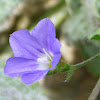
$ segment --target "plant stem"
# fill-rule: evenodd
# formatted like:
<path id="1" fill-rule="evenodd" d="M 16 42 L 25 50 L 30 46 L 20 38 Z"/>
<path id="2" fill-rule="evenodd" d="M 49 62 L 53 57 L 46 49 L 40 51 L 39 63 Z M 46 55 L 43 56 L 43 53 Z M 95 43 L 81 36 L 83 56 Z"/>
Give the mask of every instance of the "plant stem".
<path id="1" fill-rule="evenodd" d="M 71 69 L 73 70 L 73 72 L 77 69 L 87 64 L 95 59 L 100 57 L 100 53 L 99 53 L 94 56 L 80 63 L 73 65 L 65 64 L 65 65 L 62 69 L 61 67 L 57 70 L 58 69 L 54 70 L 50 70 L 48 74 L 46 75 L 52 75 L 57 73 L 58 72 L 65 72 Z M 60 66 L 61 66 L 61 65 L 60 64 Z"/>
<path id="2" fill-rule="evenodd" d="M 97 82 L 97 83 L 94 88 L 88 99 L 89 100 L 96 100 L 97 97 L 99 93 L 100 89 L 100 77 L 98 81 Z"/>
<path id="3" fill-rule="evenodd" d="M 87 64 L 95 59 L 100 57 L 100 53 L 99 53 L 94 56 L 80 63 L 73 65 L 72 66 L 76 68 L 74 69 L 77 69 Z"/>

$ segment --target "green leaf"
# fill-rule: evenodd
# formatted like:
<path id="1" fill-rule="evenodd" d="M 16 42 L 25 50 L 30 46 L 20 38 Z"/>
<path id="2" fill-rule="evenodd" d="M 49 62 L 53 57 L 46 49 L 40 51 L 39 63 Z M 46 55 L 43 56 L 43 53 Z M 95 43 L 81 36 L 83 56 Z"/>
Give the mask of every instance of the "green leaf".
<path id="1" fill-rule="evenodd" d="M 67 76 L 67 80 L 66 78 L 65 82 L 68 82 L 71 78 L 75 70 L 75 67 L 71 66 L 70 65 L 70 69 L 69 72 Z"/>
<path id="2" fill-rule="evenodd" d="M 97 34 L 95 35 L 90 39 L 95 40 L 100 40 L 100 34 Z"/>
<path id="3" fill-rule="evenodd" d="M 100 40 L 100 29 L 98 29 L 95 33 L 89 36 L 89 39 L 94 40 Z"/>

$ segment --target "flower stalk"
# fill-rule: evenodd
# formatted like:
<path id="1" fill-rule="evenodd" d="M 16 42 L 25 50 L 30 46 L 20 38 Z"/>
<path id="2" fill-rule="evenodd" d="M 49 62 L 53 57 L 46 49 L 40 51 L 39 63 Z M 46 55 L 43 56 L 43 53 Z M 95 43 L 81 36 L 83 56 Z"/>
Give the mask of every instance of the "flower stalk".
<path id="1" fill-rule="evenodd" d="M 100 53 L 99 53 L 94 56 L 80 63 L 74 65 L 66 64 L 65 63 L 64 67 L 61 67 L 61 63 L 60 65 L 58 64 L 55 70 L 53 70 L 49 71 L 47 75 L 52 75 L 57 73 L 58 72 L 64 72 L 69 71 L 70 75 L 68 76 L 69 78 L 68 79 L 71 77 L 73 72 L 77 69 L 82 67 L 83 66 L 84 66 L 94 60 L 100 57 Z M 58 70 L 58 66 L 60 66 L 59 68 Z"/>
<path id="2" fill-rule="evenodd" d="M 84 66 L 90 62 L 100 57 L 100 53 L 99 53 L 94 56 L 80 63 L 73 65 L 72 66 L 76 68 L 74 69 L 77 69 L 83 66 Z"/>

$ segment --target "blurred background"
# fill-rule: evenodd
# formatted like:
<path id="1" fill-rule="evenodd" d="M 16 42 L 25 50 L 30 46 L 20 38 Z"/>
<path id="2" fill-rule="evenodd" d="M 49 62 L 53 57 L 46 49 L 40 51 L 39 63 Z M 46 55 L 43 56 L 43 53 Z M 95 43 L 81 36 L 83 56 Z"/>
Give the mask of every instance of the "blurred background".
<path id="1" fill-rule="evenodd" d="M 37 23 L 38 22 L 42 19 L 47 17 L 51 19 L 55 26 L 56 30 L 56 35 L 57 37 L 60 41 L 62 45 L 61 52 L 63 61 L 71 64 L 75 64 L 87 59 L 99 52 L 100 48 L 100 41 L 88 40 L 88 38 L 87 37 L 94 33 L 100 26 L 100 0 L 0 0 L 0 100 L 88 100 L 88 98 L 100 75 L 100 58 L 77 70 L 73 75 L 70 81 L 68 82 L 64 82 L 67 76 L 67 72 L 65 73 L 58 73 L 54 75 L 47 76 L 42 80 L 38 82 L 36 82 L 31 85 L 24 85 L 21 81 L 19 77 L 15 78 L 11 78 L 5 75 L 4 75 L 3 71 L 6 61 L 8 58 L 13 56 L 13 53 L 9 45 L 9 38 L 10 34 L 17 30 L 26 28 L 30 31 L 33 31 L 32 30 Z M 97 98 L 97 100 L 100 100 L 100 94 Z"/>

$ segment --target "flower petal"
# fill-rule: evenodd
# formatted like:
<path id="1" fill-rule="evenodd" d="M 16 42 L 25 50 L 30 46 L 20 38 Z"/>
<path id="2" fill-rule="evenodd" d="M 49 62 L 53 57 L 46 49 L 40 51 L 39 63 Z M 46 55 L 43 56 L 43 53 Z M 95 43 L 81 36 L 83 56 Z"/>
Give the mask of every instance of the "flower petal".
<path id="1" fill-rule="evenodd" d="M 50 48 L 52 47 L 50 47 L 53 42 L 54 42 L 55 37 L 56 33 L 55 35 L 55 29 L 54 25 L 51 21 L 50 19 L 46 18 L 42 20 L 41 20 L 33 30 L 32 33 L 33 37 L 36 37 L 39 41 L 41 43 L 42 47 L 48 50 L 52 49 Z"/>
<path id="2" fill-rule="evenodd" d="M 12 48 L 13 52 L 16 57 L 22 57 L 32 59 L 34 59 L 42 52 L 41 47 L 41 46 L 37 41 L 35 37 L 34 39 L 27 29 L 22 29 L 20 30 L 19 30 L 15 32 L 10 36 L 10 40 L 9 40 L 11 48 Z"/>
<path id="3" fill-rule="evenodd" d="M 60 52 L 61 45 L 58 39 L 55 39 L 54 43 L 52 45 L 52 50 L 53 54 L 61 53 Z"/>
<path id="4" fill-rule="evenodd" d="M 35 62 L 32 60 L 24 58 L 18 57 L 12 57 L 8 59 L 5 66 L 4 71 L 5 74 L 11 77 L 15 77 L 24 74 L 22 73 L 31 72 L 35 70 L 36 71 L 37 70 L 41 70 L 41 67 L 38 67 L 38 66 L 37 62 Z"/>
<path id="5" fill-rule="evenodd" d="M 7 76 L 14 78 L 12 77 L 17 77 L 22 75 L 24 73 L 22 72 L 23 73 L 18 73 L 10 74 Z"/>
<path id="6" fill-rule="evenodd" d="M 21 78 L 24 84 L 32 84 L 34 82 L 38 81 L 44 77 L 45 77 L 46 73 L 47 75 L 48 70 L 43 70 L 45 71 L 35 71 L 31 73 L 26 73 L 22 75 L 22 78 Z"/>
<path id="7" fill-rule="evenodd" d="M 52 65 L 51 63 L 52 67 L 51 66 L 50 70 L 54 68 L 58 63 L 61 57 L 61 55 L 60 51 L 61 45 L 58 39 L 55 39 L 55 41 L 52 46 L 52 50 L 54 57 L 53 55 Z"/>

